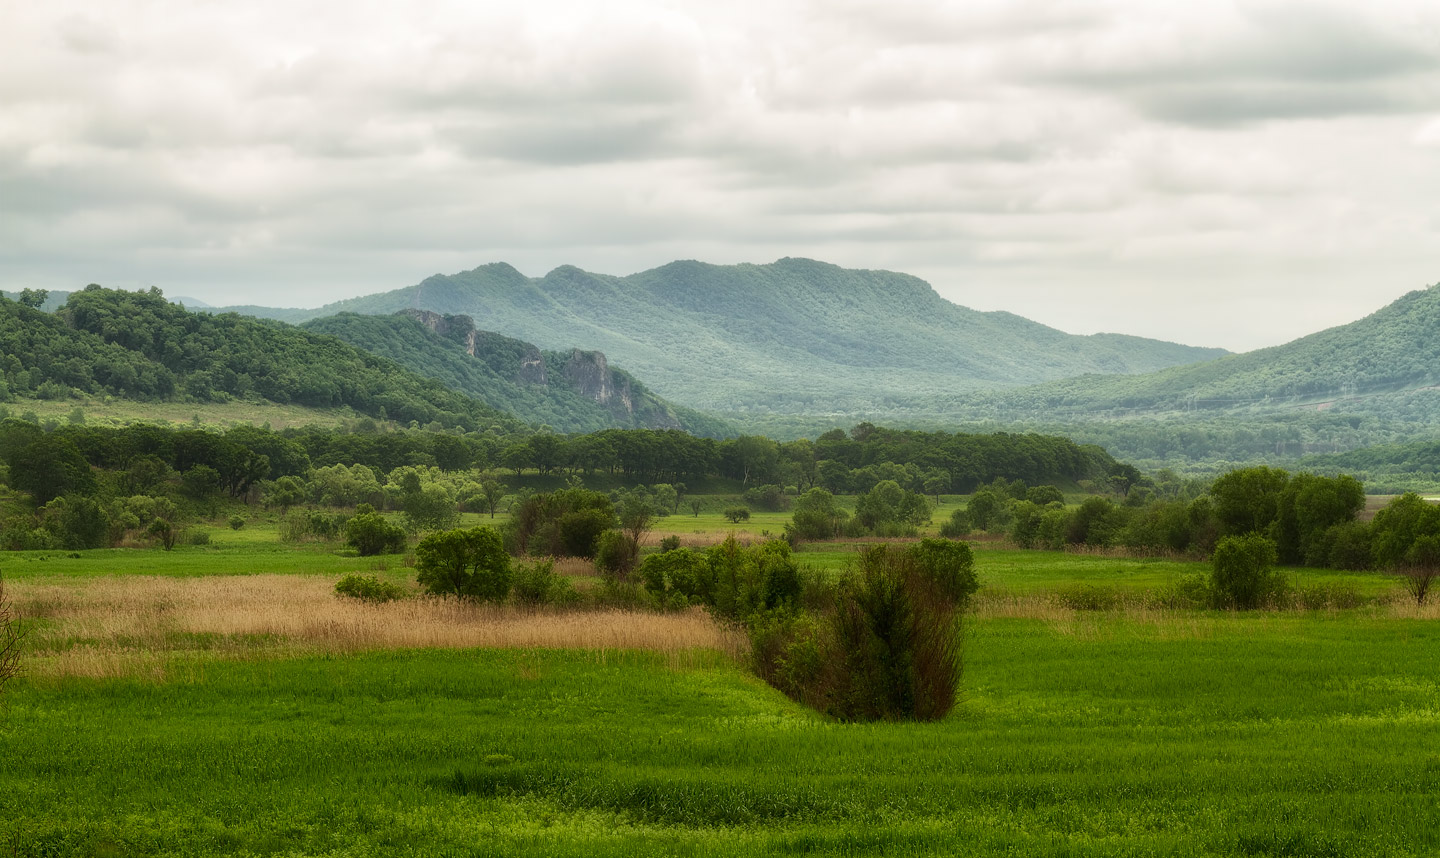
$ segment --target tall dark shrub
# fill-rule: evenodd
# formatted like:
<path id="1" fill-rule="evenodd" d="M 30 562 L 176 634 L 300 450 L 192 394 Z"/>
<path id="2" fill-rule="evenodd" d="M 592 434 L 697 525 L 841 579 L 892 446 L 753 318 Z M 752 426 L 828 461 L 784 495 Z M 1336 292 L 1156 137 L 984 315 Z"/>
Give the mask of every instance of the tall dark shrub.
<path id="1" fill-rule="evenodd" d="M 1245 609 L 1257 608 L 1284 589 L 1284 580 L 1273 569 L 1277 559 L 1277 550 L 1274 541 L 1254 533 L 1243 536 L 1224 537 L 1217 545 L 1212 560 L 1212 579 L 1213 589 L 1224 606 Z"/>
<path id="2" fill-rule="evenodd" d="M 954 707 L 961 674 L 960 613 L 977 586 L 968 545 L 929 538 L 906 549 L 883 544 L 863 552 L 858 565 L 827 597 L 829 604 L 815 613 L 757 609 L 748 622 L 758 673 L 788 695 L 843 720 L 941 719 Z"/>

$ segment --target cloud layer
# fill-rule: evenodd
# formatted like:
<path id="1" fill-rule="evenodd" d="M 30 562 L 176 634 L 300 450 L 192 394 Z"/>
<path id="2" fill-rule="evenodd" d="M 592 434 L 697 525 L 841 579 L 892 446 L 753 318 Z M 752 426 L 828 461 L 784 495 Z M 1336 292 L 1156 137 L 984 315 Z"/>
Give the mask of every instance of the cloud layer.
<path id="1" fill-rule="evenodd" d="M 1440 192 L 1440 12 L 1427 2 L 1254 2 L 1175 4 L 1133 0 L 679 2 L 379 3 L 0 2 L 5 7 L 0 72 L 0 286 L 152 285 L 215 303 L 315 304 L 502 259 L 536 275 L 563 263 L 624 274 L 680 258 L 761 262 L 788 255 L 917 273 L 960 304 L 1017 312 L 1073 332 L 1116 330 L 1244 350 L 1357 318 L 1406 291 L 1440 280 L 1436 250 Z"/>

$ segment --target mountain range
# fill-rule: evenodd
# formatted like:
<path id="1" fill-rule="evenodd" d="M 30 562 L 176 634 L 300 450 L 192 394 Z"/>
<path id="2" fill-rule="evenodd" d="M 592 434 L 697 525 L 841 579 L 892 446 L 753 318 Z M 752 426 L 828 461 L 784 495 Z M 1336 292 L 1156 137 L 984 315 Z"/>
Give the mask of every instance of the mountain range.
<path id="1" fill-rule="evenodd" d="M 384 316 L 410 309 L 471 317 L 475 326 L 534 343 L 546 350 L 597 349 L 647 382 L 658 394 L 689 407 L 724 414 L 896 414 L 931 412 L 936 397 L 1100 373 L 1139 373 L 1219 357 L 1226 352 L 1116 334 L 1072 335 L 1006 312 L 980 312 L 948 302 L 918 277 L 884 271 L 853 270 L 811 260 L 786 258 L 767 265 L 714 265 L 684 260 L 625 277 L 594 274 L 568 265 L 531 279 L 504 262 L 452 275 L 435 275 L 412 287 L 332 303 L 312 311 L 239 306 L 222 309 L 298 323 L 344 312 Z"/>

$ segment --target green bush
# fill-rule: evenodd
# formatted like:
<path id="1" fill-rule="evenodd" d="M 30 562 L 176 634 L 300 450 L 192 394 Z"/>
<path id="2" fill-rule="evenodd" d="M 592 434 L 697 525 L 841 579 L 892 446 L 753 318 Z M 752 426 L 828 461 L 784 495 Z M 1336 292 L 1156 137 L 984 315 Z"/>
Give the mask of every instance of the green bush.
<path id="1" fill-rule="evenodd" d="M 812 488 L 795 501 L 795 508 L 790 523 L 785 525 L 785 537 L 792 541 L 805 540 L 831 540 L 844 532 L 845 523 L 851 515 L 835 505 L 835 497 L 823 488 Z"/>
<path id="2" fill-rule="evenodd" d="M 930 500 L 922 495 L 905 490 L 895 480 L 881 480 L 869 491 L 860 495 L 857 499 L 854 520 L 872 533 L 882 536 L 902 536 L 913 535 L 916 527 L 928 523 L 931 515 Z"/>
<path id="3" fill-rule="evenodd" d="M 556 535 L 562 556 L 568 556 L 593 558 L 600 534 L 611 528 L 615 520 L 614 514 L 606 509 L 591 508 L 571 511 L 560 516 L 555 523 Z"/>
<path id="4" fill-rule="evenodd" d="M 63 547 L 74 550 L 107 547 L 110 530 L 110 520 L 107 512 L 95 498 L 77 495 L 67 495 L 52 500 L 41 509 L 40 514 L 43 526 L 52 532 Z"/>
<path id="5" fill-rule="evenodd" d="M 958 626 L 961 603 L 951 599 L 946 587 L 934 579 L 912 552 L 881 544 L 862 553 L 858 571 L 842 583 L 834 617 L 835 638 L 844 666 L 830 700 L 829 713 L 844 720 L 872 720 L 906 718 L 937 721 L 953 709 L 961 672 Z"/>
<path id="6" fill-rule="evenodd" d="M 596 549 L 594 562 L 598 571 L 613 579 L 625 579 L 633 567 L 634 555 L 630 541 L 624 534 L 614 530 L 607 530 L 599 535 L 596 541 Z"/>
<path id="7" fill-rule="evenodd" d="M 953 511 L 947 521 L 942 524 L 939 530 L 939 535 L 944 538 L 951 539 L 959 539 L 968 535 L 971 531 L 971 523 L 969 515 L 965 509 L 961 508 Z"/>
<path id="8" fill-rule="evenodd" d="M 725 509 L 723 513 L 724 517 L 732 523 L 737 524 L 742 521 L 748 521 L 751 516 L 751 512 L 747 507 L 741 506 L 732 506 Z"/>
<path id="9" fill-rule="evenodd" d="M 641 563 L 638 576 L 640 583 L 663 604 L 678 607 L 691 602 L 702 600 L 702 582 L 707 576 L 705 556 L 687 548 L 679 548 L 674 550 L 648 556 Z"/>
<path id="10" fill-rule="evenodd" d="M 1065 500 L 1063 493 L 1056 487 L 1051 485 L 1039 485 L 1027 489 L 1025 499 L 1041 507 L 1054 503 L 1064 504 Z"/>
<path id="11" fill-rule="evenodd" d="M 794 609 L 798 604 L 802 588 L 801 577 L 789 545 L 784 540 L 772 540 L 753 547 L 741 546 L 732 534 L 723 542 L 707 550 L 703 565 L 698 570 L 697 594 L 723 619 L 745 623 L 768 611 Z"/>
<path id="12" fill-rule="evenodd" d="M 960 607 L 964 607 L 978 590 L 979 584 L 974 568 L 973 552 L 968 544 L 944 539 L 924 539 L 907 549 L 907 553 L 917 566 L 919 572 L 941 589 L 944 598 Z"/>
<path id="13" fill-rule="evenodd" d="M 966 511 L 973 527 L 978 530 L 989 531 L 1002 527 L 1009 521 L 1009 500 L 990 489 L 980 489 L 973 493 L 967 503 Z"/>
<path id="14" fill-rule="evenodd" d="M 367 504 L 361 504 L 357 509 L 357 514 L 345 523 L 345 532 L 347 544 L 355 547 L 361 556 L 371 556 L 383 553 L 394 553 L 404 550 L 407 539 L 406 532 L 402 527 L 392 524 Z"/>
<path id="15" fill-rule="evenodd" d="M 571 604 L 579 600 L 580 596 L 569 579 L 554 572 L 554 563 L 546 559 L 530 564 L 519 565 L 514 571 L 512 583 L 512 590 L 515 601 L 523 605 L 556 605 Z"/>
<path id="16" fill-rule="evenodd" d="M 426 592 L 436 595 L 451 595 L 483 601 L 501 602 L 509 595 L 512 575 L 509 556 L 505 551 L 501 537 L 494 529 L 482 526 L 466 530 L 452 530 L 433 533 L 422 539 L 416 548 L 417 581 Z"/>
<path id="17" fill-rule="evenodd" d="M 616 525 L 614 504 L 605 494 L 576 487 L 553 492 L 531 495 L 515 504 L 503 529 L 506 547 L 517 555 L 594 557 L 601 534 Z"/>
<path id="18" fill-rule="evenodd" d="M 1273 569 L 1277 559 L 1276 544 L 1271 540 L 1254 533 L 1243 536 L 1228 536 L 1219 541 L 1212 559 L 1211 581 L 1214 593 L 1220 606 L 1241 609 L 1254 609 L 1283 595 L 1285 588 L 1284 577 Z"/>
<path id="19" fill-rule="evenodd" d="M 280 539 L 286 542 L 298 542 L 310 539 L 333 541 L 345 535 L 348 539 L 350 517 L 340 513 L 327 513 L 316 511 L 293 510 L 280 521 Z M 363 503 L 357 512 L 375 515 L 372 507 Z"/>
<path id="20" fill-rule="evenodd" d="M 407 594 L 404 588 L 392 582 L 383 580 L 376 576 L 366 576 L 352 574 L 344 577 L 334 586 L 337 595 L 372 603 L 384 603 L 405 598 Z"/>
<path id="21" fill-rule="evenodd" d="M 743 499 L 748 506 L 774 512 L 785 510 L 789 505 L 789 500 L 786 496 L 782 487 L 778 485 L 769 484 L 747 489 L 743 494 Z"/>
<path id="22" fill-rule="evenodd" d="M 246 519 L 242 516 L 238 514 L 229 517 L 228 524 L 231 529 L 237 531 L 243 528 L 246 523 Z"/>

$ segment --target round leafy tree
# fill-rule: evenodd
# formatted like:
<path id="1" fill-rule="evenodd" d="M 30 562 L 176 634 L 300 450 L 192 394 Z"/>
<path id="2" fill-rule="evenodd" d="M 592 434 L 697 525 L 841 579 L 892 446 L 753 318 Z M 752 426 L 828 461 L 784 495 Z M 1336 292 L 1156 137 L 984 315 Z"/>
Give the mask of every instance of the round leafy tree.
<path id="1" fill-rule="evenodd" d="M 426 592 L 437 595 L 451 595 L 483 601 L 503 601 L 509 594 L 511 583 L 511 565 L 500 535 L 494 529 L 482 526 L 466 530 L 460 529 L 433 533 L 421 540 L 416 549 L 417 581 Z"/>

